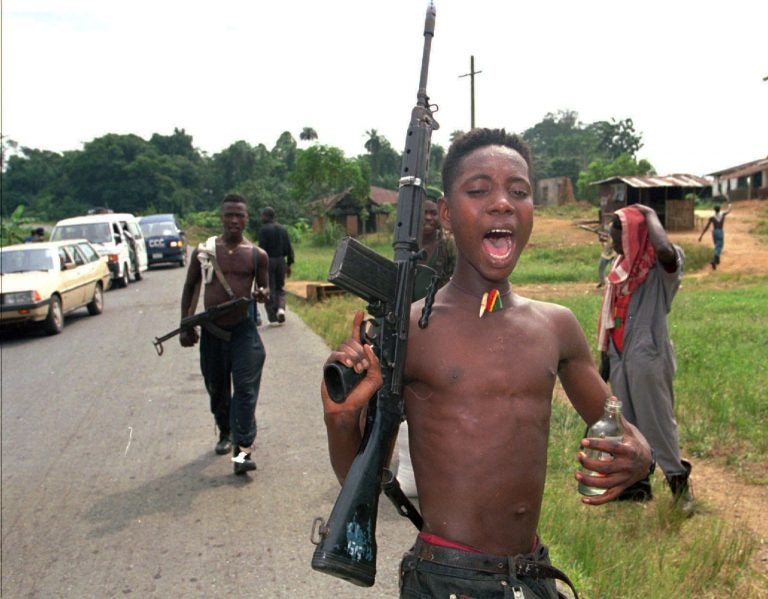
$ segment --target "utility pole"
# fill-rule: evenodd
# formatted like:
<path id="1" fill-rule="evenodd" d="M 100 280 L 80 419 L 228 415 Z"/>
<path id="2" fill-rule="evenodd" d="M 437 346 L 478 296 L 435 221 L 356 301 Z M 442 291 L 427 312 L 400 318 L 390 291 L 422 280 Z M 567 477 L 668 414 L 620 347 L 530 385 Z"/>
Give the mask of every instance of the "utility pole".
<path id="1" fill-rule="evenodd" d="M 474 57 L 472 54 L 470 64 L 470 72 L 466 74 L 458 76 L 460 78 L 470 76 L 471 86 L 471 128 L 475 128 L 475 75 L 483 72 L 481 71 L 475 71 L 474 64 Z"/>

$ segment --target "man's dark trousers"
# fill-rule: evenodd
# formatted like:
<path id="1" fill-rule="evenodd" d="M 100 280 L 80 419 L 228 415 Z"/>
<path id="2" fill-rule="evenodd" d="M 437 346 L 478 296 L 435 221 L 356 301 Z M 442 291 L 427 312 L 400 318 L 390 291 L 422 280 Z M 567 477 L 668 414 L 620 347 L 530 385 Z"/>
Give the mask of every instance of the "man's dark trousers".
<path id="1" fill-rule="evenodd" d="M 284 289 L 286 274 L 286 262 L 284 257 L 269 257 L 269 280 L 270 296 L 268 301 L 265 305 L 267 316 L 269 322 L 277 322 L 277 310 L 281 309 L 285 310 L 285 293 Z"/>
<path id="2" fill-rule="evenodd" d="M 210 406 L 220 433 L 230 433 L 232 443 L 237 446 L 249 447 L 253 444 L 257 432 L 255 414 L 263 366 L 265 361 L 266 353 L 253 319 L 247 318 L 238 324 L 225 329 L 231 332 L 231 339 L 227 341 L 220 339 L 203 328 L 201 333 L 200 350 L 201 369 L 210 399 Z"/>

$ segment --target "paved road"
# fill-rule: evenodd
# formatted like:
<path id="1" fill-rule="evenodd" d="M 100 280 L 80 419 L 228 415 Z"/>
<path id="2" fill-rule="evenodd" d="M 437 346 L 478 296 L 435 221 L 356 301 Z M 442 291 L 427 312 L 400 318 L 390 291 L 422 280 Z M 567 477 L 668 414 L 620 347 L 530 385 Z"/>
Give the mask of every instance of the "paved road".
<path id="1" fill-rule="evenodd" d="M 63 334 L 51 337 L 28 333 L 3 334 L 0 354 L 2 411 L 2 596 L 9 599 L 19 597 L 240 597 L 321 598 L 396 597 L 398 558 L 414 537 L 413 528 L 383 499 L 379 516 L 379 556 L 377 584 L 368 590 L 311 570 L 310 528 L 315 515 L 327 518 L 338 489 L 329 465 L 317 387 L 327 348 L 291 311 L 283 328 L 260 328 L 268 352 L 257 413 L 259 431 L 254 455 L 260 469 L 249 477 L 234 477 L 229 459 L 212 453 L 216 435 L 199 371 L 197 350 L 183 349 L 172 339 L 161 358 L 156 355 L 150 339 L 175 327 L 184 269 L 170 268 L 150 270 L 143 281 L 105 294 L 105 314 L 93 317 L 82 309 L 67 319 Z"/>

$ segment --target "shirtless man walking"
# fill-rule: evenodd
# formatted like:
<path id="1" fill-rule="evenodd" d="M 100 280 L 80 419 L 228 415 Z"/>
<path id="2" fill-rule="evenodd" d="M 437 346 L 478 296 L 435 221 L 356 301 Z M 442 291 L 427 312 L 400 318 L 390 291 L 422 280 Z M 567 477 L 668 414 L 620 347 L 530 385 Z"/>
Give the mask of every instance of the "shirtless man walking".
<path id="1" fill-rule="evenodd" d="M 714 214 L 708 220 L 698 239 L 700 241 L 711 224 L 712 228 L 712 236 L 714 247 L 714 252 L 712 260 L 710 263 L 713 270 L 715 270 L 719 264 L 724 242 L 724 227 L 725 217 L 732 211 L 732 203 L 729 203 L 727 209 L 721 212 L 720 205 L 713 206 Z"/>
<path id="2" fill-rule="evenodd" d="M 214 323 L 217 329 L 203 327 L 200 336 L 193 327 L 180 333 L 180 342 L 183 347 L 193 347 L 200 339 L 200 360 L 202 373 L 210 399 L 210 407 L 219 431 L 219 440 L 214 451 L 221 456 L 233 451 L 234 474 L 241 475 L 257 468 L 250 456 L 256 433 L 255 411 L 266 353 L 255 323 L 255 306 L 243 305 L 220 316 Z M 223 233 L 211 241 L 212 248 L 198 247 L 193 251 L 182 292 L 181 305 L 182 318 L 194 312 L 200 286 L 204 287 L 203 296 L 205 309 L 216 306 L 235 298 L 251 298 L 264 303 L 268 297 L 268 256 L 242 237 L 248 221 L 248 214 L 245 200 L 240 194 L 227 194 L 221 204 L 221 218 Z M 222 334 L 221 330 L 231 336 L 227 341 Z"/>

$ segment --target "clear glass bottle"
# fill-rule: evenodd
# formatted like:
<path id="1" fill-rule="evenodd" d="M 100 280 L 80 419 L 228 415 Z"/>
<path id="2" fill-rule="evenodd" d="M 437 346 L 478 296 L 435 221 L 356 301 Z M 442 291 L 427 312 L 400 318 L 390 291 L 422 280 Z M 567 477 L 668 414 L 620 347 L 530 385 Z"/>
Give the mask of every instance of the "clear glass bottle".
<path id="1" fill-rule="evenodd" d="M 621 402 L 616 397 L 612 396 L 605 400 L 603 416 L 589 428 L 586 437 L 589 438 L 603 438 L 611 440 L 621 441 L 623 437 L 623 427 L 621 417 Z M 588 486 L 580 481 L 578 487 L 580 494 L 588 496 L 595 496 L 604 494 L 607 489 Z M 586 449 L 585 452 L 589 458 L 604 460 L 613 460 L 612 454 L 592 449 Z M 582 471 L 585 475 L 591 476 L 596 473 L 583 468 Z"/>

